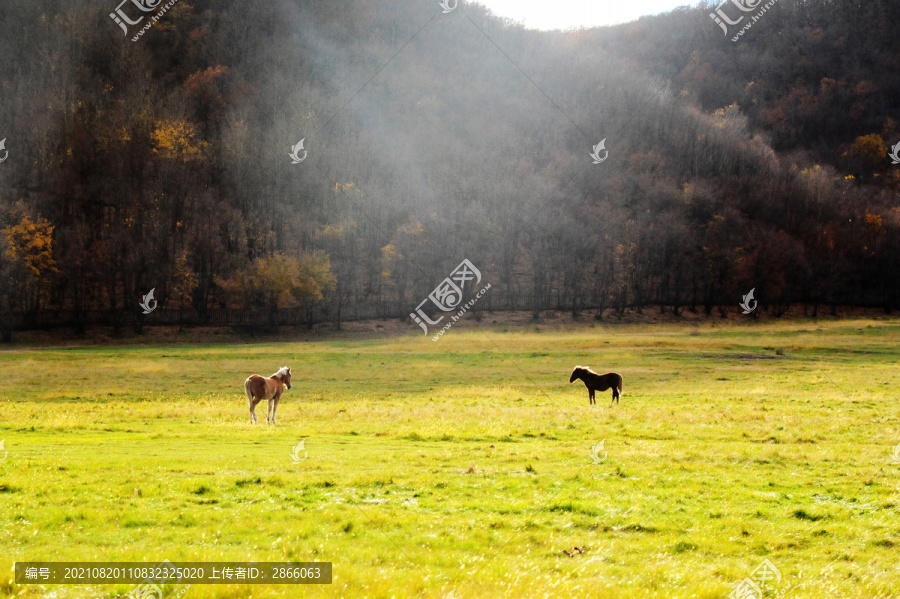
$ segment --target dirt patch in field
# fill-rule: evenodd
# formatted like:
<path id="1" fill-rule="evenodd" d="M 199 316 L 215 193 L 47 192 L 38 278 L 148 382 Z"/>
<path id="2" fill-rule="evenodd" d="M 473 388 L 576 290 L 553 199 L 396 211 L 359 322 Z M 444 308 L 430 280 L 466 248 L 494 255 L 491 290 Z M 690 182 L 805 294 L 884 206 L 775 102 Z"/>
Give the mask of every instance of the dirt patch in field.
<path id="1" fill-rule="evenodd" d="M 787 358 L 785 356 L 761 354 L 701 354 L 701 358 L 717 360 L 740 360 L 745 361 L 768 360 L 782 360 Z"/>

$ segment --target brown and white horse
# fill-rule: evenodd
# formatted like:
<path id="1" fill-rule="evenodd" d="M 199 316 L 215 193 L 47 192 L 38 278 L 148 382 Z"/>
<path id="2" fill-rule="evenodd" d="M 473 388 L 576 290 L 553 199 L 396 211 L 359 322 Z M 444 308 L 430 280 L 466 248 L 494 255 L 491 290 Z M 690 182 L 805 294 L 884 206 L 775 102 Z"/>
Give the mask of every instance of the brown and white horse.
<path id="1" fill-rule="evenodd" d="M 617 373 L 609 373 L 601 375 L 592 371 L 589 367 L 576 366 L 570 378 L 570 384 L 577 379 L 581 379 L 587 387 L 589 394 L 589 400 L 590 404 L 596 404 L 595 391 L 605 391 L 611 387 L 612 389 L 612 401 L 618 403 L 622 389 L 623 377 Z"/>
<path id="2" fill-rule="evenodd" d="M 267 423 L 275 424 L 275 415 L 278 403 L 285 389 L 291 389 L 291 368 L 285 366 L 269 377 L 263 377 L 259 375 L 252 375 L 246 379 L 244 387 L 247 395 L 252 423 L 256 423 L 255 407 L 262 400 L 268 400 Z"/>

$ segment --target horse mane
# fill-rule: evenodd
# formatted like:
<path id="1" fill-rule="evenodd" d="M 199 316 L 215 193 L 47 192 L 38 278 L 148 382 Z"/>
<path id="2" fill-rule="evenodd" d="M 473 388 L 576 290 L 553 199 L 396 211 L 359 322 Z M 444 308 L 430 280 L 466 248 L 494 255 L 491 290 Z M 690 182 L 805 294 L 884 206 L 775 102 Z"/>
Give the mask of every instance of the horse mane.
<path id="1" fill-rule="evenodd" d="M 281 381 L 287 375 L 289 371 L 289 367 L 285 366 L 286 367 L 281 367 L 277 372 L 273 374 L 270 378 L 279 378 Z"/>
<path id="2" fill-rule="evenodd" d="M 599 376 L 599 374 L 595 372 L 591 369 L 588 367 L 584 367 L 579 365 L 575 367 L 575 370 L 581 370 L 586 372 L 590 374 Z"/>

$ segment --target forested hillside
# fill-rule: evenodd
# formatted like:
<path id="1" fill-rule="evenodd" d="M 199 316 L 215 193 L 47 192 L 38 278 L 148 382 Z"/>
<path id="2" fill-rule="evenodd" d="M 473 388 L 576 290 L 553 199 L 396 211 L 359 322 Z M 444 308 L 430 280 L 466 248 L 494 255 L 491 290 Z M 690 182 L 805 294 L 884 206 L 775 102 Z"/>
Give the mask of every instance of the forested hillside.
<path id="1" fill-rule="evenodd" d="M 900 140 L 900 52 L 894 29 L 900 15 L 896 0 L 842 1 L 780 0 L 735 43 L 709 18 L 714 6 L 688 8 L 621 26 L 574 32 L 531 32 L 465 2 L 446 15 L 436 0 L 178 0 L 149 29 L 113 22 L 116 5 L 78 0 L 5 0 L 0 9 L 0 136 L 9 155 L 0 166 L 0 327 L 8 339 L 12 329 L 65 324 L 80 330 L 100 321 L 120 328 L 174 318 L 205 324 L 249 314 L 270 324 L 407 316 L 458 263 L 468 258 L 492 286 L 477 310 L 571 310 L 660 306 L 675 311 L 733 306 L 753 287 L 761 304 L 777 314 L 790 303 L 900 307 L 900 165 L 893 165 L 887 151 Z M 144 318 L 139 302 L 153 288 L 161 309 Z M 143 14 L 136 4 L 119 5 L 133 20 Z"/>

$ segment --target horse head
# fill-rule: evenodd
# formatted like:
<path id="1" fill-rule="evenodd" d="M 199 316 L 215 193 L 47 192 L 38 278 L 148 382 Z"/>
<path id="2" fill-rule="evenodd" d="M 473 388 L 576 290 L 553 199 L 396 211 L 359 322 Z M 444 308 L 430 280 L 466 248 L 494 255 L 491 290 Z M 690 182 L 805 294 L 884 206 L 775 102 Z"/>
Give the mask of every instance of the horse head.
<path id="1" fill-rule="evenodd" d="M 572 373 L 571 377 L 569 382 L 572 383 L 576 380 L 579 379 L 581 374 L 584 370 L 581 366 L 576 366 Z"/>
<path id="2" fill-rule="evenodd" d="M 272 378 L 277 378 L 285 385 L 287 389 L 291 389 L 291 377 L 292 379 L 291 371 L 289 367 L 286 366 L 281 368 L 274 374 Z"/>

